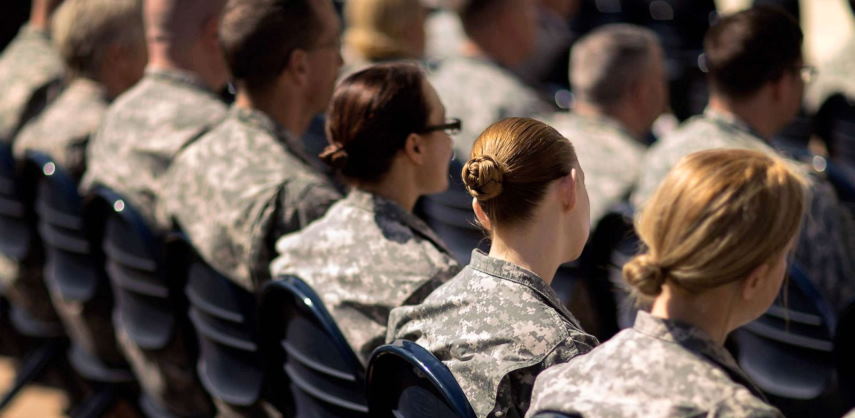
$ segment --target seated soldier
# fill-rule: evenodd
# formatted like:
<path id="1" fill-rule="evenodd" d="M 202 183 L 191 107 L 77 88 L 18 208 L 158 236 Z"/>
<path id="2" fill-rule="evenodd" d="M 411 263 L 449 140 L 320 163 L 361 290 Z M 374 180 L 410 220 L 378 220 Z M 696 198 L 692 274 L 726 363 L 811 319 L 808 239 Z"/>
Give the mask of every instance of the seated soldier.
<path id="1" fill-rule="evenodd" d="M 333 98 L 327 122 L 330 145 L 321 157 L 338 170 L 352 187 L 348 197 L 332 206 L 325 216 L 301 231 L 281 238 L 276 245 L 279 255 L 271 265 L 272 274 L 294 274 L 306 281 L 319 295 L 358 357 L 366 364 L 373 349 L 384 343 L 389 311 L 395 307 L 420 303 L 432 291 L 461 269 L 445 246 L 429 227 L 411 212 L 419 196 L 444 191 L 448 185 L 447 167 L 452 153 L 444 107 L 419 68 L 408 64 L 386 64 L 367 68 L 348 77 L 339 85 Z"/>
<path id="2" fill-rule="evenodd" d="M 589 353 L 543 372 L 537 379 L 528 416 L 541 412 L 559 412 L 573 416 L 596 417 L 784 417 L 776 408 L 766 403 L 764 395 L 723 346 L 728 333 L 764 314 L 778 294 L 805 210 L 805 184 L 790 164 L 763 152 L 735 149 L 701 151 L 684 158 L 663 181 L 640 215 L 636 229 L 647 250 L 624 265 L 624 278 L 637 294 L 653 300 L 651 312 L 639 312 L 632 328 L 624 330 Z"/>
<path id="3" fill-rule="evenodd" d="M 472 205 L 479 223 L 489 232 L 492 242 L 489 255 L 474 249 L 469 264 L 455 277 L 432 293 L 421 305 L 399 307 L 390 314 L 387 342 L 397 339 L 411 340 L 428 349 L 448 367 L 463 390 L 478 417 L 521 417 L 528 408 L 534 377 L 544 369 L 590 351 L 597 343 L 596 338 L 585 333 L 574 316 L 560 301 L 550 284 L 560 264 L 578 258 L 587 239 L 590 227 L 588 202 L 582 169 L 570 142 L 549 126 L 528 118 L 509 118 L 492 125 L 475 141 L 471 156 L 462 171 L 463 180 L 473 199 Z"/>

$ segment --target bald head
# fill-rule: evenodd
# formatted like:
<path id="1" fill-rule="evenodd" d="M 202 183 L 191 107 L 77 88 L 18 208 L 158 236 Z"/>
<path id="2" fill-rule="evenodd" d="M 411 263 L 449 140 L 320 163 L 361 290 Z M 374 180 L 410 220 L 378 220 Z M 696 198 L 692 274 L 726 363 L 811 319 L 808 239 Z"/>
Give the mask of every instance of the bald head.
<path id="1" fill-rule="evenodd" d="M 217 20 L 225 4 L 225 0 L 145 0 L 144 15 L 147 39 L 149 43 L 155 43 L 186 44 L 191 43 L 202 34 L 207 23 L 213 20 Z"/>

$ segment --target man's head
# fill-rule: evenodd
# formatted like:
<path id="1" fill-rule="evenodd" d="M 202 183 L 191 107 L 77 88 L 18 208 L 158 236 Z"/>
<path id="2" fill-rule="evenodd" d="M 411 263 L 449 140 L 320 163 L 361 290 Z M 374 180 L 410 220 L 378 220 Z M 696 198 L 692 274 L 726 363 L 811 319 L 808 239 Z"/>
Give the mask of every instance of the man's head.
<path id="1" fill-rule="evenodd" d="M 578 41 L 571 50 L 570 67 L 570 81 L 578 101 L 619 119 L 632 130 L 646 133 L 655 120 L 667 106 L 668 93 L 664 68 L 662 47 L 656 35 L 649 29 L 627 24 L 611 24 L 597 29 Z"/>
<path id="2" fill-rule="evenodd" d="M 464 0 L 458 8 L 463 27 L 468 37 L 493 58 L 508 67 L 514 67 L 522 63 L 534 50 L 537 34 L 536 7 L 532 0 Z"/>
<path id="3" fill-rule="evenodd" d="M 226 8 L 220 30 L 220 38 L 227 62 L 240 88 L 253 95 L 282 86 L 287 86 L 290 93 L 299 95 L 307 108 L 316 113 L 322 111 L 328 104 L 342 59 L 340 53 L 340 23 L 330 0 L 230 0 Z"/>
<path id="4" fill-rule="evenodd" d="M 156 67 L 176 67 L 196 73 L 213 89 L 219 89 L 226 83 L 229 75 L 219 46 L 218 30 L 221 13 L 226 0 L 144 0 L 144 20 L 151 64 Z"/>
<path id="5" fill-rule="evenodd" d="M 103 84 L 111 95 L 116 95 L 130 87 L 142 76 L 146 61 L 146 52 L 140 0 L 67 0 L 58 10 L 53 17 L 52 28 L 53 39 L 71 75 L 90 78 Z"/>

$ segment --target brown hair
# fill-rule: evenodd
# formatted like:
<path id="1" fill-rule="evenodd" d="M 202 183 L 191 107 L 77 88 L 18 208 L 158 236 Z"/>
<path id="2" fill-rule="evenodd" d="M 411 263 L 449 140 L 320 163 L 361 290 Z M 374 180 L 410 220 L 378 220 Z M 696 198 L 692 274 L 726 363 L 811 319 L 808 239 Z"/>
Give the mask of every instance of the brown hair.
<path id="1" fill-rule="evenodd" d="M 403 40 L 410 27 L 415 24 L 424 13 L 423 6 L 419 0 L 348 0 L 345 5 L 345 13 L 347 20 L 348 28 L 344 36 L 345 42 L 370 61 L 390 60 L 394 59 L 416 57 Z"/>
<path id="2" fill-rule="evenodd" d="M 344 177 L 372 182 L 380 180 L 389 170 L 395 154 L 404 147 L 407 138 L 410 134 L 423 132 L 428 123 L 429 109 L 424 89 L 425 77 L 423 71 L 413 64 L 392 63 L 371 66 L 349 76 L 339 84 L 332 99 L 328 114 L 326 129 L 330 144 L 319 157 L 328 164 L 340 170 Z"/>
<path id="3" fill-rule="evenodd" d="M 726 149 L 701 151 L 687 156 L 667 175 L 636 221 L 636 231 L 647 248 L 646 252 L 633 258 L 623 268 L 624 279 L 638 293 L 648 296 L 657 296 L 666 281 L 692 293 L 697 293 L 745 278 L 754 269 L 781 253 L 798 232 L 805 208 L 805 182 L 786 162 L 761 152 L 745 150 Z"/>
<path id="4" fill-rule="evenodd" d="M 478 137 L 473 146 L 470 160 L 464 165 L 461 175 L 465 186 L 470 195 L 476 198 L 492 223 L 511 225 L 529 219 L 534 209 L 540 202 L 549 183 L 570 173 L 577 159 L 572 143 L 553 128 L 541 122 L 527 118 L 508 118 L 491 125 Z"/>

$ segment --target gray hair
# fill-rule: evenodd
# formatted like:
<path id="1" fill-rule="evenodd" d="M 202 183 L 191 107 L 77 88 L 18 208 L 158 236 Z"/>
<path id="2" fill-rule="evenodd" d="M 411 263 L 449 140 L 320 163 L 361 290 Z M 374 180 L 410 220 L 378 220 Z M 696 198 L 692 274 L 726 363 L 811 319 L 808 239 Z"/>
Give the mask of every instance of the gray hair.
<path id="1" fill-rule="evenodd" d="M 628 24 L 609 24 L 595 30 L 575 43 L 571 50 L 570 67 L 570 82 L 578 100 L 604 107 L 612 106 L 622 99 L 632 85 L 644 77 L 654 51 L 662 47 L 654 31 L 639 26 Z"/>
<path id="2" fill-rule="evenodd" d="M 114 44 L 141 49 L 145 48 L 145 40 L 142 17 L 141 0 L 66 0 L 53 16 L 51 27 L 53 40 L 71 74 L 95 76 L 108 46 Z"/>

